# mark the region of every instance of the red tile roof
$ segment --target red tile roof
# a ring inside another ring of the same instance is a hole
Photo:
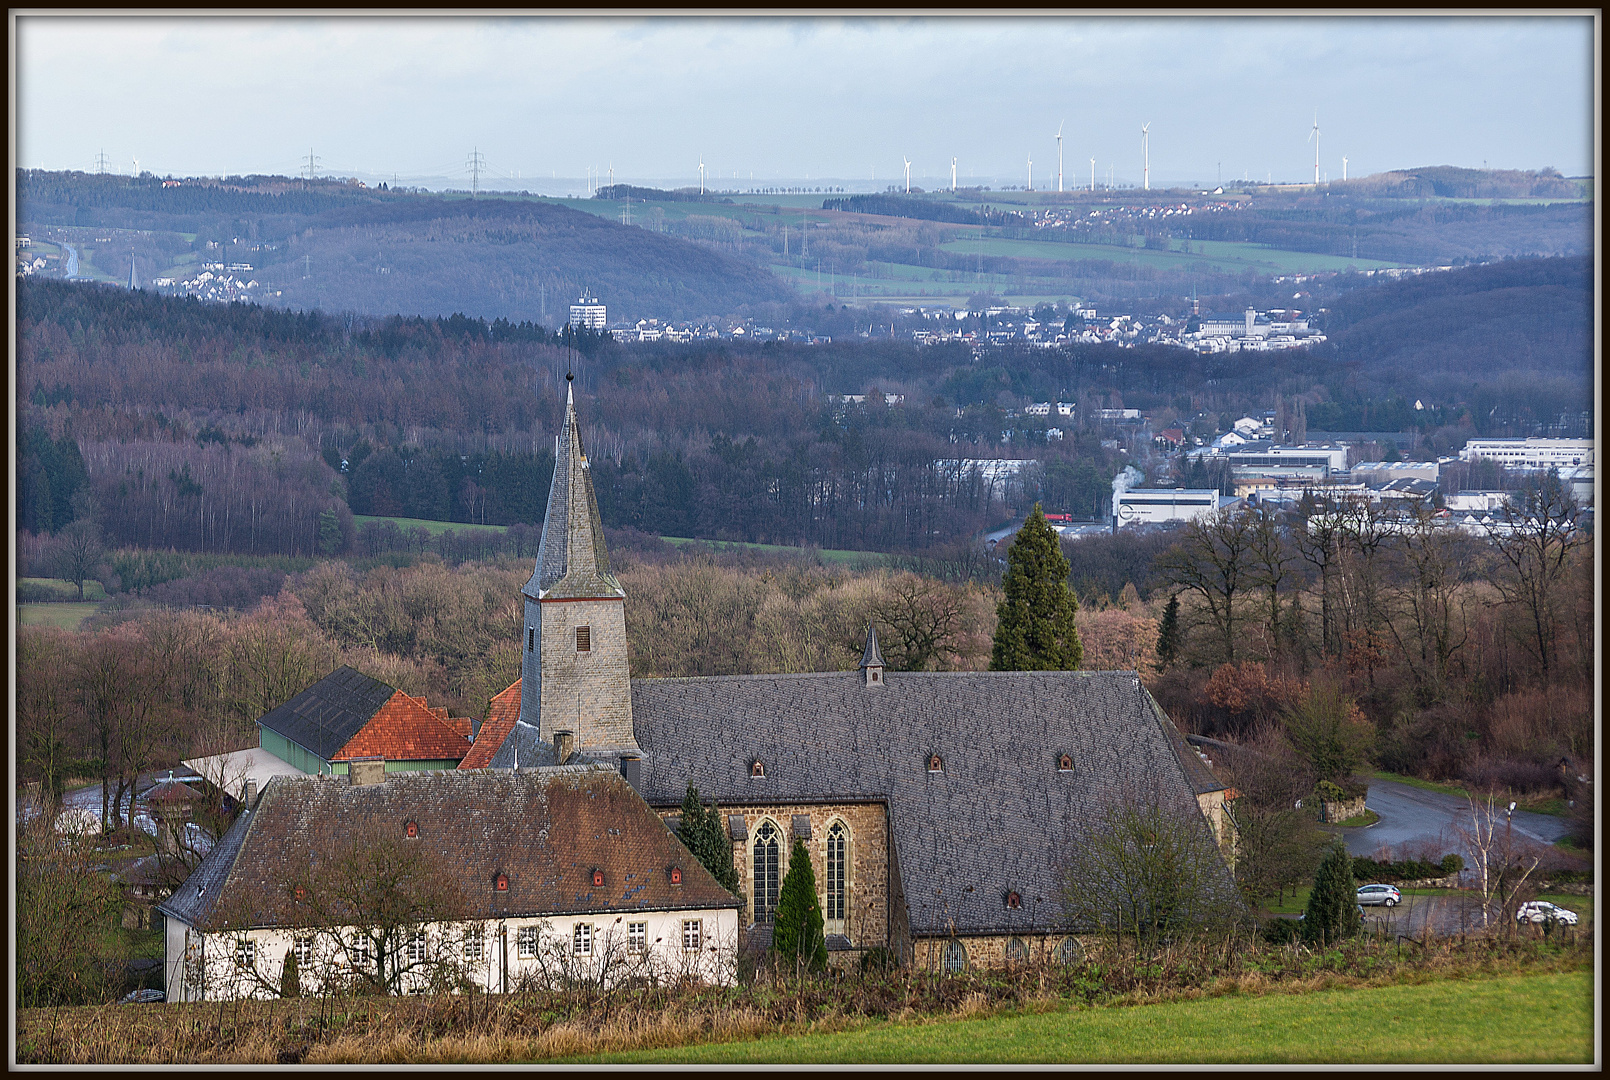
[[[520,715],[521,701],[521,680],[516,680],[513,684],[491,699],[487,716],[483,723],[471,749],[459,764],[460,769],[486,768],[490,766],[493,757],[509,735]]]
[[[349,761],[353,758],[378,755],[390,760],[461,760],[470,750],[469,740],[455,729],[451,722],[438,716],[421,702],[398,690],[373,714],[369,720],[330,760]]]

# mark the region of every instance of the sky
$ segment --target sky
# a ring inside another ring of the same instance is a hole
[[[916,186],[948,186],[953,156],[959,183],[1057,185],[1057,130],[1061,127],[1065,187],[1101,182],[1141,184],[1146,124],[1152,187],[1246,178],[1312,182],[1316,115],[1322,179],[1350,176],[1435,164],[1591,174],[1596,160],[1595,25],[1591,16],[1355,18],[1175,17],[688,18],[420,17],[285,18],[56,16],[17,16],[13,152],[18,167],[188,175],[298,173],[313,153],[318,173],[430,186],[468,186],[471,154],[484,160],[483,186],[535,190],[584,184],[588,176],[661,186],[697,183],[702,159],[708,185],[725,188],[810,183],[873,191],[903,181],[906,158]]]

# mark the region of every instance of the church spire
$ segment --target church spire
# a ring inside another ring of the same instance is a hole
[[[885,664],[878,642],[874,625],[869,622],[863,657],[859,665],[867,686],[882,686]]]
[[[567,374],[567,403],[563,423],[556,442],[556,460],[535,569],[524,590],[532,598],[625,597],[618,580],[611,574],[606,545],[588,460],[584,450],[574,400],[572,375]]]

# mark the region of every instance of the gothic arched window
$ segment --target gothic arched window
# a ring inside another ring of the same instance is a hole
[[[959,940],[951,939],[944,945],[943,960],[943,971],[948,974],[961,972],[967,967],[967,959],[965,947]]]
[[[757,829],[752,851],[752,894],[754,898],[755,922],[760,923],[769,922],[777,905],[780,886],[780,841],[778,831],[770,821],[765,821]]]
[[[1020,938],[1014,936],[1008,940],[1005,949],[1005,956],[1008,961],[1014,963],[1026,963],[1029,959],[1029,950],[1027,944]]]
[[[825,867],[826,875],[826,892],[825,919],[830,923],[841,924],[838,928],[842,933],[842,924],[846,917],[847,901],[848,833],[843,823],[835,821],[827,830]]]

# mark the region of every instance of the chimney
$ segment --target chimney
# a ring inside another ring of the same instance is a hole
[[[258,782],[254,779],[247,779],[245,787],[245,803],[248,810],[254,808],[257,801],[258,791]]]
[[[371,756],[352,759],[349,763],[349,782],[351,786],[366,786],[382,783],[385,779],[385,760],[383,756]]]
[[[574,733],[567,730],[558,730],[553,734],[558,757],[558,763],[562,765],[567,763],[573,753],[574,745]]]
[[[641,791],[641,758],[633,756],[623,756],[620,761],[620,769],[623,776],[634,790]]]

